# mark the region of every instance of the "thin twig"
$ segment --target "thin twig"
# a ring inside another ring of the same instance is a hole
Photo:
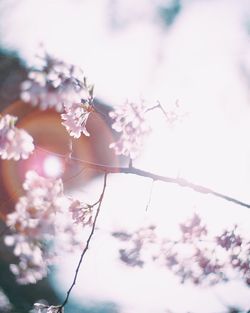
[[[157,105],[154,106],[147,109],[146,112],[152,111],[152,110],[156,109],[160,109],[164,115],[167,120],[169,120],[169,117],[167,113],[161,104],[160,101],[157,101]]]
[[[73,179],[77,177],[86,171],[88,168],[83,166],[80,170],[81,171],[79,171],[75,174],[63,180],[63,183],[67,183]]]
[[[133,166],[133,159],[131,157],[129,160],[129,168],[132,168]]]
[[[169,120],[169,117],[166,111],[161,104],[159,100],[157,101],[159,109],[161,110],[167,120]]]
[[[155,105],[145,110],[147,111],[144,112],[148,112],[158,108],[160,108],[160,106],[158,102],[157,105]]]
[[[151,203],[152,195],[153,190],[154,180],[152,180],[150,188],[150,191],[148,200],[145,211],[147,212],[149,207]]]
[[[103,189],[99,199],[97,211],[94,219],[90,234],[87,240],[86,245],[83,251],[82,252],[77,266],[76,269],[73,281],[68,291],[66,297],[64,301],[58,309],[58,313],[61,313],[63,308],[67,303],[71,292],[76,282],[81,264],[82,264],[83,259],[89,247],[90,242],[95,230],[95,228],[98,216],[99,216],[101,206],[106,188],[107,182],[107,173],[105,172],[104,176],[104,180]]]
[[[119,167],[103,165],[89,161],[82,160],[73,156],[70,160],[84,164],[87,167],[100,172],[117,174],[118,173],[130,174],[147,178],[149,178],[155,181],[159,181],[167,183],[175,184],[181,187],[186,187],[191,189],[196,192],[204,194],[210,194],[214,196],[233,203],[250,209],[250,204],[242,201],[230,196],[218,192],[214,190],[204,186],[197,184],[191,182],[183,178],[178,177],[176,178],[165,176],[159,175],[149,171],[142,170],[138,168],[132,166],[128,167]],[[53,155],[63,158],[65,156],[54,152]]]

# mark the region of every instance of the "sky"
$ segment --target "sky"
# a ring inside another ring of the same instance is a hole
[[[127,99],[145,99],[151,104],[159,100],[166,109],[178,101],[183,111],[188,113],[186,118],[173,129],[167,126],[160,112],[154,111],[150,116],[153,132],[146,142],[143,154],[134,164],[139,167],[165,175],[185,178],[250,203],[249,189],[250,183],[250,143],[249,139],[250,121],[249,89],[250,73],[250,44],[249,40],[250,6],[248,0],[191,0],[181,1],[181,7],[172,24],[167,26],[160,17],[158,10],[171,5],[171,1],[122,0],[112,1],[106,0],[40,1],[0,1],[0,38],[3,46],[17,51],[28,65],[36,64],[35,56],[41,43],[51,53],[72,63],[82,66],[90,81],[94,82],[96,96],[111,105],[120,105]],[[249,214],[247,210],[214,198],[164,184],[154,184],[150,209],[145,213],[151,183],[147,180],[120,175],[110,177],[97,233],[86,259],[73,295],[79,301],[112,301],[119,305],[121,313],[164,313],[169,308],[173,313],[192,312],[215,313],[223,312],[223,304],[239,305],[247,309],[250,293],[239,282],[209,289],[194,288],[190,285],[181,285],[166,270],[149,265],[142,269],[127,269],[117,258],[118,244],[108,233],[123,227],[132,230],[153,221],[164,232],[174,233],[178,222],[191,215],[195,209],[214,231],[238,222],[244,230],[249,229]],[[55,282],[68,286],[74,271],[73,264],[78,256],[72,256],[72,260],[59,266]],[[76,191],[77,196],[95,198],[96,188],[102,181],[93,181],[83,192]]]

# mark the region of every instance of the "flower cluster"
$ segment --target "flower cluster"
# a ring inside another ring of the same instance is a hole
[[[168,238],[161,238],[157,235],[156,228],[152,226],[140,229],[133,234],[121,232],[113,233],[113,236],[124,242],[125,247],[119,251],[121,261],[130,266],[137,266],[142,267],[145,263],[150,261],[157,262],[166,267],[176,275],[180,277],[182,283],[188,280],[196,284],[207,284],[211,285],[228,280],[233,277],[233,273],[242,278],[247,285],[250,285],[250,266],[249,262],[250,250],[250,241],[244,241],[238,231],[237,226],[232,230],[226,230],[221,235],[214,237],[208,237],[208,233],[206,228],[202,223],[200,218],[196,213],[192,218],[186,222],[180,225],[181,236],[176,241]]]
[[[62,61],[57,59],[46,53],[41,57],[42,64],[40,69],[31,70],[28,75],[28,79],[21,84],[21,98],[24,102],[28,102],[35,106],[39,106],[43,110],[50,108],[54,108],[59,112],[63,112],[63,105],[66,104],[71,103],[71,101],[80,101],[81,97],[81,89],[77,82],[76,73],[79,73],[79,69]]]
[[[19,265],[11,264],[10,268],[17,277],[18,282],[22,284],[30,283],[34,283],[38,280],[43,278],[47,273],[47,267],[51,262],[49,255],[46,255],[46,242],[55,234],[54,223],[55,215],[59,208],[58,199],[63,196],[63,188],[61,180],[49,180],[39,176],[34,172],[28,172],[23,187],[26,192],[25,196],[22,196],[16,204],[15,211],[7,216],[7,225],[17,232],[12,235],[6,236],[5,241],[6,245],[14,247],[14,254],[19,257]]]
[[[91,225],[93,222],[93,206],[79,201],[80,200],[72,200],[72,202],[69,207],[69,210],[72,214],[72,218],[75,222],[77,224],[87,225]]]
[[[61,115],[62,120],[64,120],[61,125],[64,125],[71,136],[75,138],[79,138],[82,132],[85,136],[89,136],[89,133],[86,128],[87,119],[92,111],[91,105],[87,102],[85,103],[74,103],[70,105],[65,105],[65,113]]]
[[[197,238],[202,238],[202,237],[207,235],[207,230],[206,226],[201,224],[201,218],[196,214],[194,214],[191,218],[184,223],[181,223],[180,226],[181,231],[182,235],[182,242],[191,241]]]
[[[81,69],[76,66],[69,64],[57,59],[46,53],[42,56],[43,64],[41,69],[33,70],[29,72],[27,80],[22,83],[21,88],[21,98],[24,102],[28,102],[35,106],[39,106],[43,110],[54,108],[59,112],[64,113],[61,116],[64,121],[62,123],[66,128],[72,137],[79,138],[82,133],[87,136],[89,135],[86,129],[86,123],[90,113],[94,110],[92,106],[93,100],[93,85],[88,85]]]
[[[47,267],[51,262],[50,257],[47,252],[45,244],[32,238],[31,236],[19,233],[11,235],[5,237],[5,245],[14,247],[14,253],[19,259],[19,264],[10,264],[10,268],[11,272],[15,275],[18,283],[22,284],[26,284],[35,283],[40,280],[47,275]]]
[[[69,205],[72,203],[66,197],[63,192],[63,185],[61,179],[50,179],[39,176],[36,172],[31,171],[26,174],[26,179],[22,186],[25,191],[25,195],[20,198],[15,207],[15,211],[7,215],[7,224],[15,233],[5,236],[5,244],[9,246],[13,246],[14,253],[19,259],[19,264],[10,264],[10,269],[16,276],[19,283],[23,284],[34,283],[47,275],[48,266],[54,262],[57,255],[57,250],[61,250],[62,246],[54,246],[52,252],[52,239],[59,235],[63,238],[63,249],[72,251],[72,247],[81,247],[81,239],[78,233],[79,229],[72,224],[74,223],[69,210]]]
[[[148,227],[141,228],[134,233],[135,234],[130,234],[122,232],[117,232],[113,233],[113,236],[125,242],[129,245],[124,249],[119,250],[121,260],[130,266],[135,266],[142,267],[145,263],[151,259],[154,253],[157,246],[157,237],[155,231],[155,226],[152,225]]]
[[[228,252],[229,256],[229,262],[231,267],[239,272],[247,285],[250,286],[250,264],[249,260],[250,252],[250,241],[245,241],[239,233],[237,226],[236,226],[231,230],[225,230],[221,235],[216,237],[216,241],[219,246]]]
[[[61,179],[49,179],[39,176],[35,171],[30,171],[26,173],[26,178],[23,184],[23,188],[26,192],[25,196],[20,197],[15,207],[15,211],[7,216],[7,225],[14,228],[20,232],[32,232],[32,237],[39,239],[42,232],[45,233],[54,235],[53,230],[53,222],[54,218],[53,214],[60,210],[60,200],[63,196],[63,185]],[[45,218],[46,216],[46,224],[45,222]]]
[[[146,112],[146,107],[144,101],[141,101],[137,103],[133,102],[126,101],[125,104],[119,107],[114,111],[110,112],[110,116],[114,121],[112,128],[117,132],[121,133],[119,140],[115,142],[110,144],[110,148],[114,149],[116,154],[128,156],[133,159],[137,157],[139,153],[142,148],[144,139],[150,132],[150,128],[146,120],[145,114]]]
[[[40,303],[35,303],[33,308],[32,313],[63,313],[64,311],[64,309],[62,307],[58,306],[50,306]]]
[[[34,149],[33,139],[25,130],[17,128],[15,125],[17,120],[17,117],[7,114],[3,116],[0,115],[0,157],[3,159],[12,159],[16,160],[23,159],[27,159]]]

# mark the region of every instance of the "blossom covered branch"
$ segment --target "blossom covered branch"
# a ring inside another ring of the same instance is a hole
[[[61,250],[68,251],[82,251],[76,268],[72,283],[62,304],[58,306],[51,306],[38,303],[34,305],[34,313],[62,313],[77,279],[80,268],[93,236],[106,189],[108,174],[127,174],[143,177],[152,180],[152,186],[155,181],[159,181],[185,187],[202,194],[209,194],[243,207],[250,208],[250,204],[214,190],[179,177],[170,177],[161,175],[135,167],[132,162],[140,153],[146,138],[152,131],[147,117],[149,112],[155,109],[160,109],[169,124],[175,123],[183,114],[179,112],[180,108],[178,102],[168,112],[159,102],[155,105],[149,107],[143,99],[138,102],[128,100],[108,114],[112,121],[110,126],[117,134],[118,139],[109,146],[116,155],[126,156],[129,160],[128,166],[115,167],[95,163],[75,158],[72,149],[66,159],[82,164],[83,168],[88,168],[104,174],[104,182],[100,197],[93,205],[65,194],[62,179],[48,178],[40,176],[35,171],[27,171],[23,185],[24,195],[18,199],[14,211],[6,216],[6,225],[9,232],[4,238],[5,244],[13,249],[13,253],[17,258],[17,264],[10,264],[10,268],[20,284],[35,283],[46,276],[51,265],[58,261]],[[120,259],[131,266],[143,266],[144,260],[142,256],[144,247],[153,246],[154,253],[150,256],[150,260],[162,262],[171,270],[184,281],[190,279],[196,284],[209,277],[211,284],[227,279],[223,271],[223,266],[229,264],[241,274],[247,284],[250,285],[250,274],[249,261],[250,245],[249,241],[244,241],[235,227],[232,231],[227,231],[213,239],[218,249],[228,252],[228,259],[223,263],[217,258],[215,248],[208,249],[202,245],[207,235],[207,229],[196,214],[190,221],[181,225],[181,240],[158,239],[154,227],[142,228],[133,234],[122,232],[112,234],[129,246],[120,250]],[[54,109],[60,114],[63,125],[71,137],[78,139],[83,135],[90,136],[87,125],[90,114],[100,114],[94,103],[94,87],[88,83],[82,71],[77,67],[66,63],[45,53],[42,59],[41,67],[30,71],[26,80],[21,84],[21,99],[43,110]],[[27,159],[34,150],[33,138],[24,130],[16,127],[17,117],[7,114],[0,117],[0,158],[5,159]],[[176,246],[182,247],[188,245],[192,247],[194,253],[186,258],[181,256]],[[89,227],[89,234],[85,243],[82,242],[82,231]],[[66,156],[48,151],[61,159]],[[53,239],[61,236],[63,244]],[[146,206],[150,205],[151,195]],[[191,263],[194,258],[197,264]]]
[[[129,266],[134,267],[141,267],[150,262],[156,263],[161,266],[166,268],[180,278],[181,283],[189,281],[195,284],[212,285],[222,282],[226,282],[234,278],[241,278],[250,287],[250,268],[249,263],[250,241],[245,239],[236,225],[232,229],[222,231],[219,235],[215,236],[209,235],[208,228],[197,214],[194,214],[192,218],[180,224],[179,229],[180,236],[174,239],[168,238],[161,238],[157,232],[157,226],[151,225],[139,229],[133,233],[115,231],[112,235],[123,243],[123,247],[119,251],[120,260]]]
[[[25,102],[27,102],[44,110],[52,108],[61,113],[62,123],[66,128],[70,135],[75,138],[79,138],[83,134],[89,137],[89,134],[86,128],[86,124],[90,113],[93,112],[94,86],[87,83],[87,80],[80,68],[74,65],[66,63],[44,52],[40,59],[42,62],[40,68],[31,70],[28,75],[28,79],[21,84],[21,99]]]
[[[63,307],[67,304],[70,294],[76,282],[81,264],[86,253],[89,248],[90,242],[94,234],[95,229],[97,221],[100,211],[104,196],[107,184],[107,173],[105,173],[104,176],[104,180],[103,189],[99,199],[94,205],[96,205],[98,204],[97,210],[94,218],[92,226],[91,231],[88,238],[86,242],[86,245],[82,252],[76,269],[74,278],[72,283],[68,291],[67,290],[67,295],[58,312],[59,313],[61,312]]]
[[[7,246],[13,247],[13,252],[19,259],[19,264],[10,264],[10,269],[16,276],[19,283],[24,284],[35,283],[47,275],[49,266],[55,263],[59,258],[61,251],[79,251],[85,246],[82,242],[82,233],[83,227],[90,227],[94,222],[92,217],[95,204],[91,205],[82,202],[64,194],[63,187],[63,183],[61,179],[51,179],[42,177],[33,171],[28,171],[23,186],[26,195],[20,197],[15,207],[15,211],[7,215],[6,225],[12,230],[12,234],[6,235],[4,239]],[[54,237],[61,238],[61,241],[54,242]]]
[[[7,114],[2,117],[0,113],[0,157],[3,159],[12,159],[16,160],[23,159],[27,159],[34,150],[33,138],[24,130],[16,127],[17,117]]]

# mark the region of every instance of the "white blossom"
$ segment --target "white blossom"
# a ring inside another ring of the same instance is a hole
[[[51,256],[46,252],[46,241],[51,240],[55,232],[54,221],[56,213],[60,208],[58,199],[63,197],[63,187],[61,179],[48,179],[40,176],[35,172],[31,171],[26,174],[26,179],[22,186],[27,193],[20,198],[15,207],[15,211],[7,215],[7,225],[17,232],[5,237],[5,244],[12,246],[14,254],[19,257],[19,263],[10,265],[11,270],[16,276],[18,282],[22,284],[33,283],[47,275],[47,268],[52,262]]]
[[[34,303],[34,310],[33,308],[32,313],[47,313],[48,305],[47,305],[40,303]]]
[[[138,103],[126,101],[125,104],[119,107],[114,111],[110,112],[110,116],[114,121],[112,128],[117,132],[121,133],[120,137],[117,141],[110,144],[110,148],[114,149],[116,154],[128,156],[133,159],[137,157],[139,153],[142,148],[144,139],[150,132],[150,128],[146,120],[145,115],[146,111],[146,107],[143,101],[138,102]]]
[[[58,312],[63,313],[64,311],[64,309],[59,306],[50,306],[40,303],[35,303],[34,306],[34,310],[33,308],[32,313],[60,313]]]
[[[38,242],[38,241],[33,238],[21,233],[16,233],[11,235],[5,236],[5,245],[14,247],[14,253],[19,259],[19,264],[10,264],[10,269],[15,276],[18,282],[22,284],[34,283],[42,278],[47,275],[47,267],[49,263],[47,254],[43,251]]]
[[[22,83],[21,88],[21,98],[24,102],[28,102],[35,106],[39,106],[43,110],[53,108],[59,112],[61,112],[62,123],[66,128],[70,135],[78,139],[82,133],[87,136],[90,136],[86,128],[86,123],[89,115],[93,110],[92,104],[93,100],[93,86],[87,84],[87,81],[80,68],[74,66],[52,57],[45,53],[42,58],[44,63],[40,70],[38,69],[30,71],[27,80]]]
[[[17,128],[15,125],[17,120],[17,117],[8,114],[3,116],[0,115],[0,155],[2,159],[12,159],[16,160],[23,159],[27,159],[34,149],[33,139],[25,130]]]
[[[69,107],[75,103],[80,104],[89,99],[93,99],[93,87],[87,85],[86,80],[81,69],[76,66],[66,63],[45,53],[39,58],[43,60],[43,63],[40,69],[31,70],[28,75],[28,79],[21,84],[21,99],[25,102],[31,103],[34,106],[39,106],[40,109],[44,110],[52,108],[59,112],[64,112],[65,106]]]
[[[69,201],[63,192],[63,184],[61,179],[46,178],[39,176],[35,171],[30,171],[26,173],[26,178],[23,184],[23,188],[25,193],[16,204],[15,211],[7,215],[6,223],[14,233],[6,236],[4,240],[6,245],[13,247],[13,252],[19,259],[19,264],[11,264],[10,269],[16,276],[18,282],[22,284],[34,283],[47,275],[48,267],[56,261],[58,253],[63,249],[66,251],[73,251],[73,249],[82,248],[82,236],[79,234],[82,229],[81,225],[76,225],[69,208],[74,200]],[[63,244],[52,244],[53,239],[60,236],[63,240]]]
[[[70,206],[69,205],[69,210],[72,214],[72,217],[75,222],[75,223],[85,225],[91,225],[93,221],[93,207],[90,205],[83,202],[81,202],[78,200],[72,200],[72,202]]]
[[[89,116],[91,112],[91,106],[87,103],[74,103],[71,105],[65,105],[65,113],[61,114],[61,118],[65,121],[61,123],[66,127],[66,128],[70,135],[74,137],[75,138],[79,138],[82,132],[85,136],[89,136],[89,134],[86,128],[86,124]]]
[[[71,66],[53,57],[48,54],[44,53],[41,57],[43,63],[40,69],[31,70],[28,75],[28,79],[21,84],[21,98],[24,102],[28,102],[35,106],[39,106],[43,110],[51,108],[55,109],[59,112],[63,112],[63,103],[69,98],[68,95],[70,83],[71,74],[73,66]]]
[[[39,238],[42,234],[54,234],[53,225],[54,216],[60,209],[60,200],[63,196],[63,185],[61,179],[50,179],[39,176],[36,172],[32,171],[26,172],[26,178],[23,184],[23,188],[26,192],[25,196],[20,197],[18,202],[16,204],[14,212],[7,215],[7,225],[19,231],[32,234],[33,237]]]

